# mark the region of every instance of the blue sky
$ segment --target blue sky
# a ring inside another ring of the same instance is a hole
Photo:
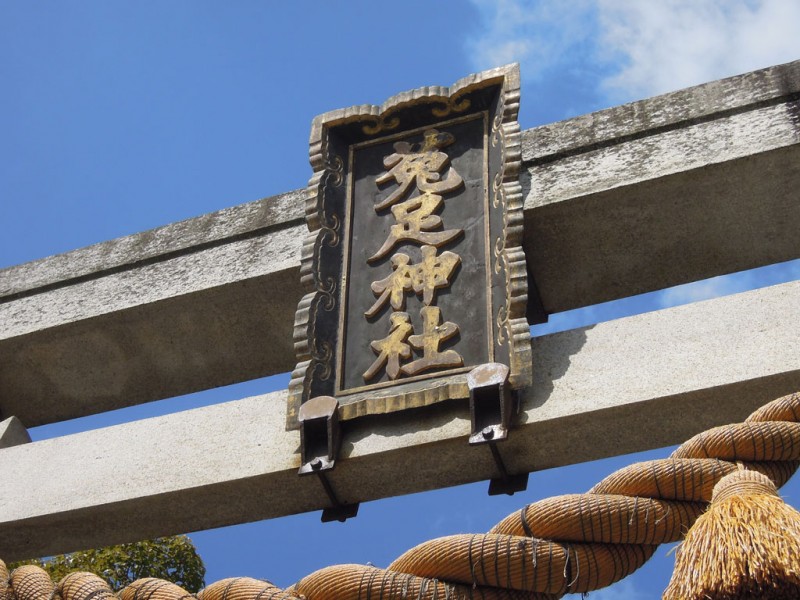
[[[13,265],[305,186],[309,176],[307,143],[311,118],[322,112],[356,104],[379,103],[399,91],[427,85],[448,85],[470,72],[519,60],[523,79],[520,125],[526,128],[730,75],[800,58],[800,4],[794,0],[663,0],[656,2],[629,0],[526,1],[286,2],[137,1],[45,2],[34,0],[0,3],[0,212],[0,268]],[[370,562],[382,567],[409,547],[428,538],[452,533],[484,531],[511,511],[544,496],[585,491],[606,474],[643,456],[626,457],[532,474],[528,491],[510,498],[487,497],[486,483],[364,504],[357,520],[321,525],[317,513],[199,533],[192,536],[207,564],[209,582],[231,575],[261,576],[283,586],[324,565],[341,562]],[[564,328],[800,277],[798,261],[734,278],[725,278],[553,318],[552,328]],[[287,376],[279,376],[32,432],[38,438],[265,392],[287,384]],[[673,562],[664,549],[633,577],[591,597],[600,600],[659,597],[669,578]],[[800,487],[794,482],[783,490],[795,504]],[[645,456],[666,456],[666,449]]]

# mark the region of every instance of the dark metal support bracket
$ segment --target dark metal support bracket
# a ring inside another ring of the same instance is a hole
[[[359,503],[345,504],[339,500],[326,473],[334,468],[341,441],[341,431],[338,415],[338,400],[329,396],[320,396],[311,399],[300,406],[298,418],[301,437],[301,466],[298,471],[300,476],[316,474],[320,481],[332,505],[322,511],[322,522],[338,521],[342,522],[357,515]]]
[[[488,444],[500,476],[490,479],[489,495],[511,494],[527,489],[528,473],[518,474],[509,474],[496,443],[507,439],[514,410],[514,396],[508,382],[509,368],[505,365],[498,363],[488,363],[475,368],[468,374],[467,379],[470,395],[471,433],[469,440],[470,445]]]

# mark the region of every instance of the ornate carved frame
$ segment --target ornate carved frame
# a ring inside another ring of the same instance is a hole
[[[313,120],[310,138],[310,161],[314,171],[307,188],[305,208],[309,232],[302,249],[301,280],[306,293],[298,305],[294,329],[295,349],[298,361],[290,381],[286,428],[296,429],[299,406],[311,398],[322,395],[335,396],[340,400],[340,418],[347,419],[432,404],[444,400],[469,398],[465,368],[443,375],[437,374],[354,393],[341,393],[336,384],[340,363],[336,355],[341,349],[342,321],[347,318],[343,308],[347,282],[346,261],[348,239],[347,210],[351,146],[398,132],[436,126],[447,119],[482,112],[471,105],[489,101],[481,110],[486,113],[487,195],[493,217],[485,216],[489,236],[486,271],[492,273],[487,293],[491,298],[491,330],[488,338],[498,345],[491,361],[508,364],[512,388],[530,386],[532,374],[529,325],[526,319],[527,275],[523,245],[523,200],[519,177],[521,162],[520,130],[517,121],[520,94],[518,65],[511,65],[467,76],[450,87],[425,87],[395,95],[380,106],[360,105],[324,113]]]

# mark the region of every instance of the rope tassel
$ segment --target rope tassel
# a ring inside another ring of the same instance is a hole
[[[663,600],[729,600],[749,598],[768,600],[800,598],[800,513],[782,501],[773,482],[759,472],[742,470],[727,475],[715,486],[709,510],[698,518],[677,551],[676,566],[671,580],[663,596]]]

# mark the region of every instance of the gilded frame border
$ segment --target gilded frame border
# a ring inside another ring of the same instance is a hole
[[[523,200],[519,177],[521,162],[520,130],[517,120],[520,94],[519,67],[515,64],[471,75],[448,87],[424,87],[395,95],[381,105],[360,105],[328,112],[318,116],[312,122],[309,153],[313,174],[306,189],[305,210],[309,232],[302,246],[300,277],[305,293],[298,306],[294,328],[294,346],[298,362],[290,380],[287,413],[287,429],[298,428],[297,416],[300,405],[316,395],[334,395],[337,363],[336,352],[339,327],[330,327],[333,314],[341,321],[343,251],[342,192],[349,184],[348,146],[330,134],[343,126],[358,126],[365,137],[379,137],[398,130],[404,115],[410,110],[429,110],[432,119],[445,120],[469,111],[468,94],[497,86],[500,100],[490,124],[489,141],[493,148],[499,148],[500,165],[489,184],[490,204],[503,209],[502,229],[493,232],[489,241],[493,270],[505,277],[505,295],[492,317],[496,341],[506,347],[511,387],[516,388],[530,386],[532,374],[529,325],[526,319],[527,273],[523,244]],[[339,409],[341,418],[346,419],[432,404],[443,400],[469,398],[464,373],[394,386],[359,394],[349,394]]]

